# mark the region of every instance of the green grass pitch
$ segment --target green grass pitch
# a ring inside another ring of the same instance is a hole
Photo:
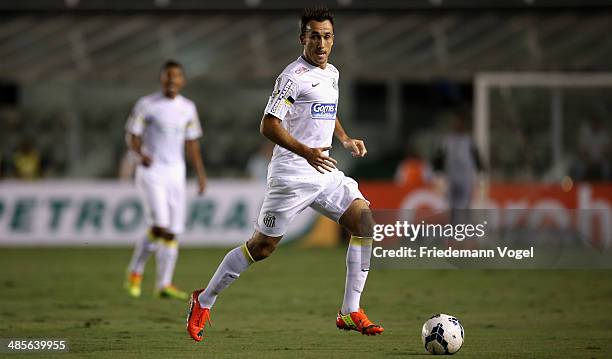
[[[429,357],[421,344],[420,327],[430,315],[441,312],[458,316],[466,329],[466,341],[457,356],[467,358],[606,358],[612,357],[612,271],[599,270],[372,270],[362,300],[370,318],[384,326],[387,331],[380,337],[366,337],[357,333],[337,330],[333,321],[342,299],[345,270],[343,249],[301,249],[289,245],[280,247],[272,257],[253,266],[236,282],[221,295],[212,313],[213,326],[207,329],[205,341],[194,343],[184,330],[186,303],[152,298],[154,260],[147,265],[142,298],[133,300],[123,293],[122,284],[131,249],[92,248],[88,249],[0,249],[0,338],[64,338],[70,341],[70,353],[55,353],[52,357],[86,358],[329,358]],[[180,255],[175,278],[178,286],[187,290],[204,286],[226,251],[219,249],[183,249]],[[46,354],[1,354],[8,358],[51,357]]]

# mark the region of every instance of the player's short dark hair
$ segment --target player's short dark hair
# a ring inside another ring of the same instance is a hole
[[[175,60],[171,59],[164,62],[160,70],[160,72],[163,72],[171,68],[178,68],[182,70],[184,73],[184,69],[182,65],[182,64]]]
[[[305,8],[302,13],[300,21],[300,34],[302,35],[306,33],[308,23],[313,20],[315,21],[322,22],[326,20],[329,20],[333,28],[334,24],[334,16],[332,12],[326,7],[314,7],[310,8]]]

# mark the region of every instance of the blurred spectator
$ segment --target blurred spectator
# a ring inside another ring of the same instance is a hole
[[[583,181],[599,181],[612,179],[611,175],[609,159],[612,151],[609,132],[600,119],[596,118],[591,118],[587,121],[584,120],[579,130],[578,143],[578,158],[571,167],[570,172],[570,176],[576,180]]]
[[[31,140],[28,138],[24,138],[18,145],[12,156],[12,165],[14,176],[20,179],[31,180],[39,179],[43,173],[44,161],[42,156]]]
[[[433,159],[433,166],[434,170],[443,172],[446,178],[447,184],[447,192],[451,216],[454,210],[470,209],[472,196],[477,177],[477,172],[482,170],[482,163],[476,146],[468,131],[465,119],[461,114],[455,114],[452,118],[450,123],[451,129],[450,133],[445,136],[440,147],[436,152]]]
[[[258,151],[252,155],[249,159],[247,163],[247,171],[250,179],[266,182],[267,176],[268,167],[272,154],[274,148],[274,144],[272,142],[266,141],[261,146]]]
[[[414,188],[422,186],[430,181],[432,176],[431,169],[429,165],[416,150],[413,145],[410,143],[405,146],[405,157],[399,164],[396,170],[395,177],[395,183],[398,185]]]

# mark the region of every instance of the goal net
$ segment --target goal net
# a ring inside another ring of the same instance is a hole
[[[522,73],[484,73],[476,75],[474,87],[474,136],[491,179],[505,181],[534,181],[549,182],[569,178],[576,180],[592,181],[611,180],[611,171],[612,87],[612,73]]]

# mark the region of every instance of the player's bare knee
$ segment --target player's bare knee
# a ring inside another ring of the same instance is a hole
[[[161,238],[163,233],[166,231],[165,228],[157,226],[153,226],[152,228],[151,226],[151,232],[155,237],[160,238]]]
[[[168,232],[164,232],[161,237],[166,241],[174,241],[176,237],[174,233]]]
[[[276,247],[276,244],[270,243],[266,243],[260,247],[259,256],[257,257],[262,257],[256,260],[259,260],[264,259],[270,256],[274,251]]]
[[[163,239],[167,241],[171,241],[175,239],[175,234],[171,232],[167,229],[163,227],[155,226],[151,228],[151,231],[155,237]]]
[[[339,221],[340,224],[353,235],[363,237],[371,237],[373,234],[373,229],[375,222],[371,211],[367,202],[361,199],[356,199],[342,216]]]
[[[274,251],[281,237],[272,237],[266,236],[262,234],[256,233],[247,243],[247,247],[251,255],[255,261],[259,261],[264,259],[270,256]]]
[[[359,222],[358,236],[367,237],[373,237],[373,229],[376,223],[372,211],[368,208],[363,211],[360,223]]]
[[[275,243],[271,241],[259,241],[251,247],[250,246],[249,250],[255,261],[259,261],[264,259],[268,257],[272,254],[276,247]]]

